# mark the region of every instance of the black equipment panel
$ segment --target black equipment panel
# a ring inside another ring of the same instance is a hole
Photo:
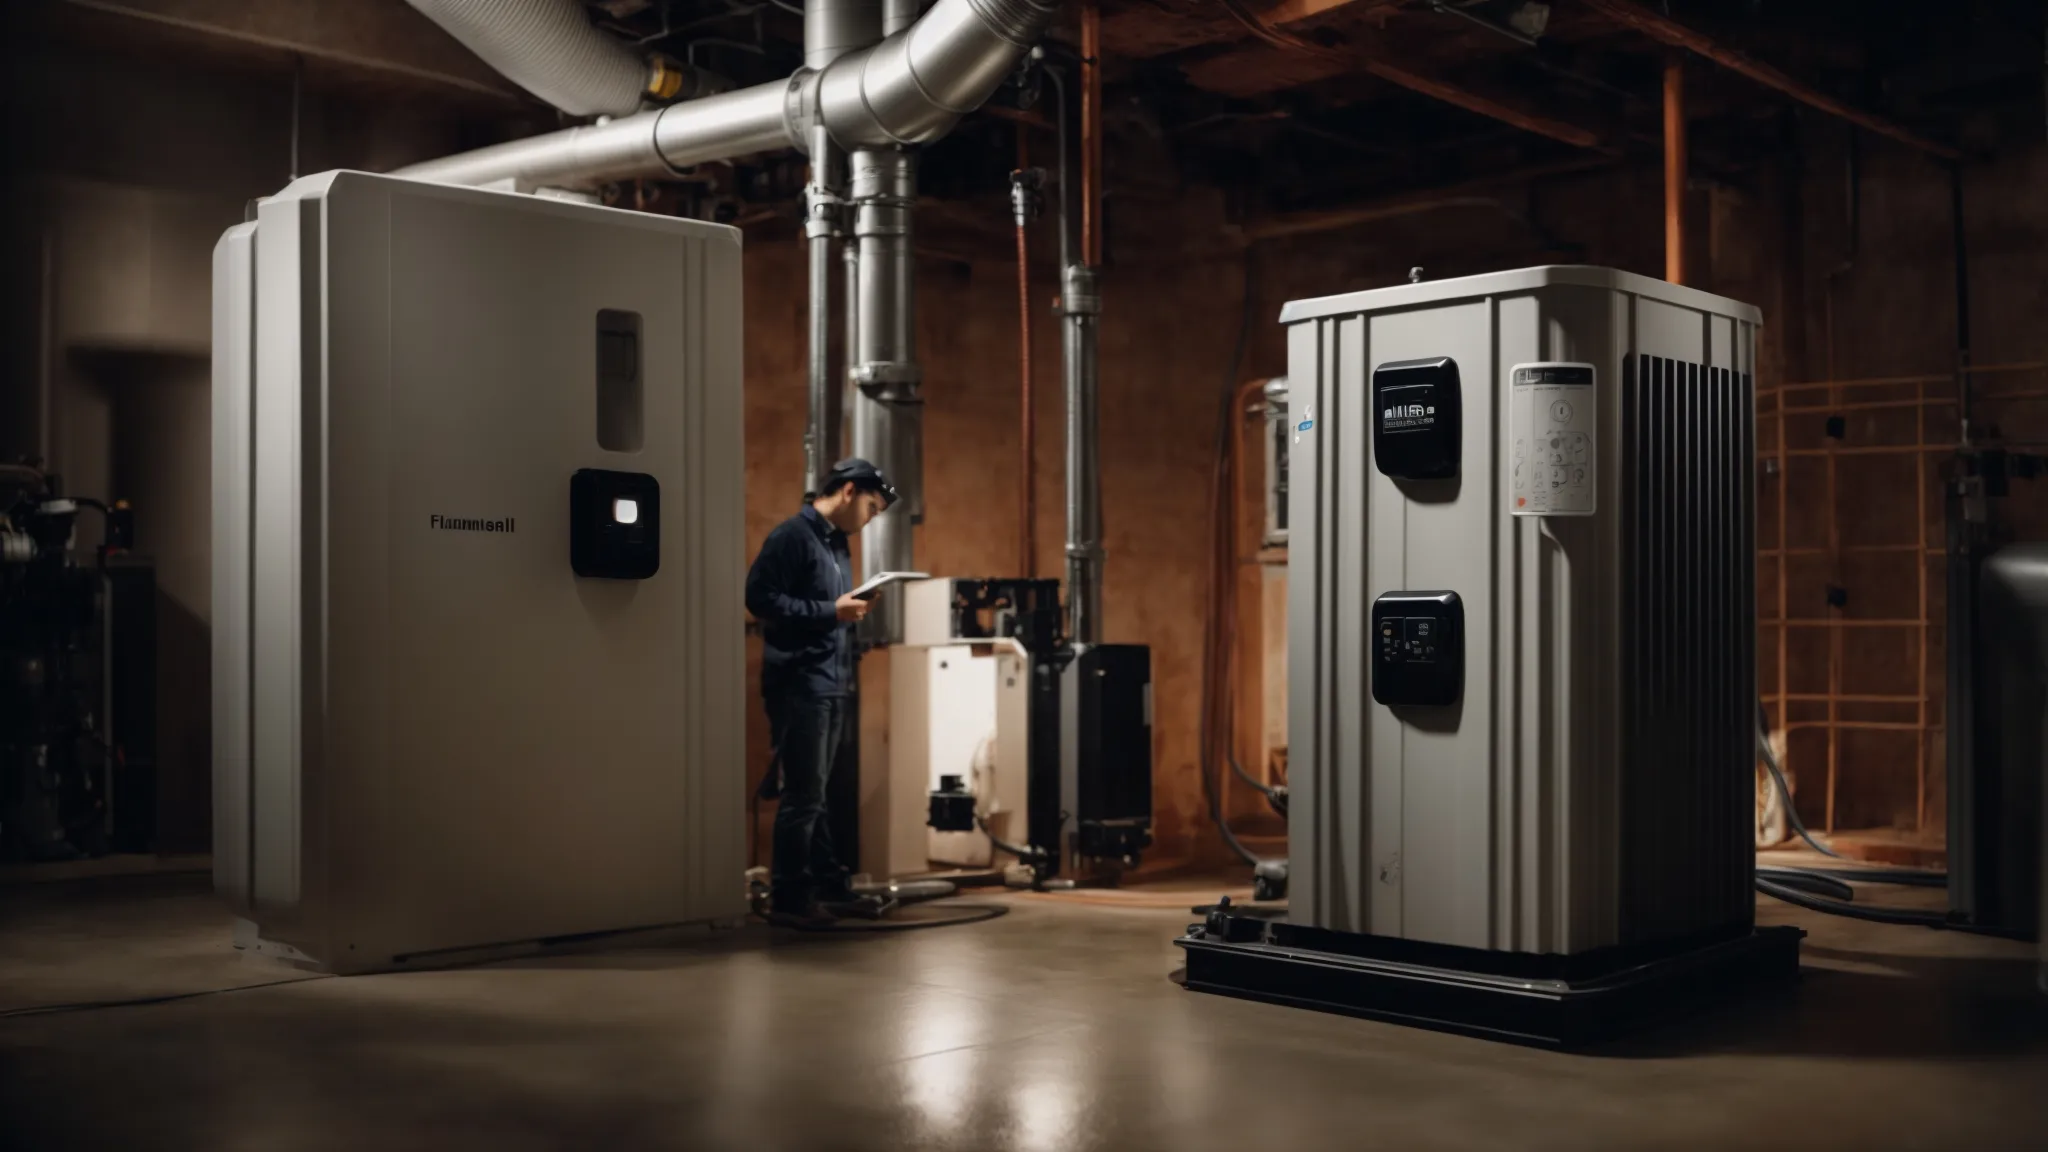
[[[1372,692],[1375,701],[1387,706],[1447,706],[1456,702],[1461,692],[1464,657],[1463,603],[1454,591],[1400,592],[1387,593],[1374,601],[1371,616],[1374,650]]]
[[[1373,369],[1372,390],[1375,416],[1373,426],[1373,458],[1379,472],[1397,479],[1445,479],[1458,475],[1462,432],[1460,375],[1455,360],[1446,357],[1385,363]]]

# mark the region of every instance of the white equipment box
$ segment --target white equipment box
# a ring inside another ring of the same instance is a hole
[[[462,952],[563,936],[735,919],[744,914],[743,466],[740,242],[728,227],[553,200],[340,171],[297,180],[224,236],[215,252],[214,535],[215,885],[266,947],[336,972],[430,963]]]
[[[1290,919],[1297,925],[1466,948],[1551,955],[1744,932],[1752,922],[1754,721],[1753,387],[1758,311],[1734,301],[1607,268],[1541,267],[1289,303],[1289,487]]]

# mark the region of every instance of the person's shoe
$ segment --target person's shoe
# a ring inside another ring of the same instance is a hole
[[[763,918],[771,925],[802,930],[818,930],[832,927],[836,917],[825,907],[814,900],[801,904],[772,905]]]

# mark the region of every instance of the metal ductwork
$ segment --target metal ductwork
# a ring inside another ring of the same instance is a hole
[[[853,453],[870,459],[889,475],[905,498],[869,525],[863,536],[862,575],[912,568],[912,527],[923,519],[920,369],[916,360],[912,215],[916,193],[916,145],[936,140],[989,98],[1036,43],[1058,10],[1058,0],[940,0],[920,17],[921,0],[806,0],[804,67],[786,79],[399,169],[397,174],[419,180],[521,189],[586,188],[615,180],[661,177],[697,164],[794,147],[812,158],[805,227],[810,278],[809,357],[805,487],[813,492],[836,453],[830,347],[831,243],[842,239],[848,288],[845,386]],[[553,74],[547,50],[511,51],[504,46],[541,42],[540,9],[555,12],[550,34],[595,33],[568,2],[495,5],[412,0],[514,80],[565,108],[531,73]],[[893,643],[901,627],[897,596],[886,592],[874,605],[863,636],[870,643]],[[616,44],[611,44],[612,96],[623,100]],[[499,28],[479,10],[498,17],[515,8],[524,19]],[[446,10],[470,18],[458,25]]]
[[[414,7],[492,67],[540,99],[572,115],[629,115],[639,111],[644,97],[672,98],[682,93],[685,72],[667,61],[644,59],[626,44],[592,26],[579,0],[407,0]]]
[[[659,177],[696,164],[789,147],[810,151],[810,127],[822,123],[834,144],[844,150],[921,144],[936,139],[989,97],[1039,38],[1057,10],[1056,0],[939,0],[920,20],[881,42],[837,57],[822,68],[803,68],[788,79],[609,121],[516,141],[397,170],[400,176],[453,184],[584,187],[612,180]],[[907,6],[897,3],[883,10],[904,13]]]
[[[809,69],[821,69],[847,53],[873,45],[883,37],[882,12],[879,0],[807,0],[803,6],[804,26],[804,66]]]

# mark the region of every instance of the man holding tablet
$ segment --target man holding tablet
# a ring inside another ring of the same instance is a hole
[[[747,576],[745,606],[763,625],[762,691],[781,775],[781,798],[774,824],[769,921],[795,927],[823,927],[836,915],[860,910],[847,873],[836,858],[826,817],[825,790],[841,741],[849,696],[854,690],[854,625],[866,615],[876,588],[853,589],[848,539],[897,500],[897,491],[872,463],[855,457],[836,464],[803,508],[769,533]]]

